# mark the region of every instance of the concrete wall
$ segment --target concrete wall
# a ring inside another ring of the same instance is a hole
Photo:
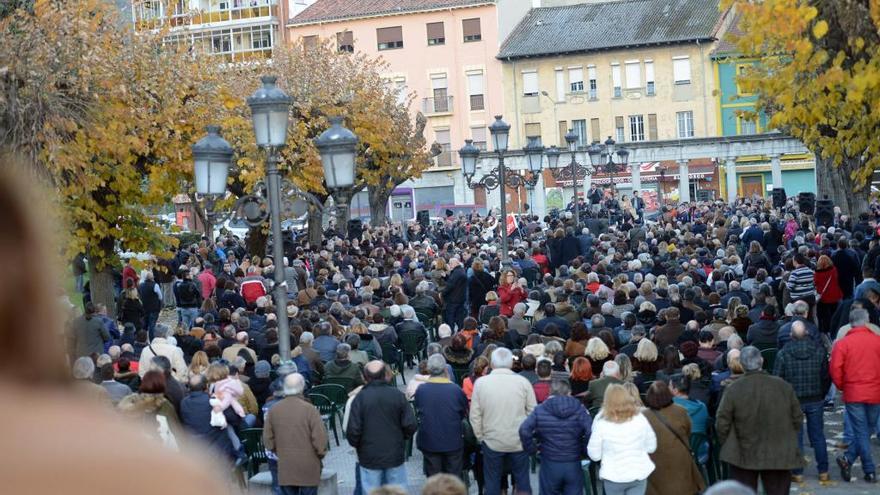
[[[630,140],[629,115],[644,115],[646,140],[648,138],[648,114],[656,114],[659,140],[677,138],[676,112],[693,111],[695,137],[717,136],[715,85],[709,54],[713,45],[692,43],[680,45],[638,48],[634,49],[504,61],[504,107],[507,112],[505,120],[511,125],[511,147],[525,146],[525,124],[540,123],[542,140],[545,145],[560,144],[558,121],[565,121],[568,128],[574,119],[585,119],[587,126],[587,141],[604,140],[610,135],[615,136],[615,116],[624,116],[626,141]],[[682,86],[673,83],[673,57],[689,56],[692,83]],[[539,91],[546,91],[550,97],[523,97],[523,71],[538,71]],[[641,61],[641,90],[626,90],[625,61]],[[570,93],[569,67],[583,67],[585,92]],[[645,89],[645,60],[653,60],[656,96],[647,96]],[[622,98],[613,98],[612,63],[620,63],[623,91]],[[591,101],[588,94],[588,68],[591,64],[596,67],[598,92],[596,101]],[[556,71],[562,69],[565,93],[561,99],[557,92]],[[591,133],[590,121],[595,118],[599,119],[599,134]]]

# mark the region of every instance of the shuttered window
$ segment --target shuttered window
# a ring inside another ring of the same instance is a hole
[[[390,49],[403,48],[402,26],[396,26],[398,27],[378,28],[377,31],[377,38],[378,50],[386,50]]]
[[[594,141],[601,141],[600,122],[600,118],[591,118],[591,132]]]
[[[639,61],[627,61],[625,65],[626,89],[637,89],[641,88],[641,66]]]
[[[675,84],[689,84],[691,80],[690,62],[689,57],[686,56],[682,57],[673,57],[673,75]]]
[[[481,41],[481,27],[479,18],[473,18],[471,19],[463,19],[462,24],[464,42]]]
[[[445,44],[445,30],[443,22],[426,23],[427,39],[427,44],[430,46]]]
[[[657,120],[657,114],[648,114],[648,139],[653,141],[658,139]]]
[[[539,92],[538,80],[538,76],[537,72],[522,72],[523,84],[523,96],[537,96]]]
[[[351,53],[354,52],[353,39],[353,32],[349,31],[345,31],[336,33],[337,41],[337,47],[338,51],[343,52],[347,52]]]

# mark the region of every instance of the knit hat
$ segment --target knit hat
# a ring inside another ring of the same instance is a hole
[[[257,378],[265,378],[269,376],[271,371],[271,367],[270,363],[264,360],[260,360],[255,364],[254,373]]]

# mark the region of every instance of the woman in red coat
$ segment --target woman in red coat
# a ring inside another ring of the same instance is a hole
[[[817,267],[814,276],[815,287],[818,295],[817,312],[819,330],[826,333],[831,331],[831,319],[837,308],[838,304],[843,297],[842,291],[838,282],[838,273],[831,259],[827,255],[823,255],[818,258]]]
[[[497,291],[500,302],[500,313],[502,316],[509,317],[513,316],[513,308],[517,303],[527,300],[527,294],[526,289],[522,288],[514,271],[507,270],[502,273],[500,284]]]
[[[539,267],[543,275],[550,274],[550,263],[548,257],[544,254],[542,249],[536,246],[533,250],[532,258]]]

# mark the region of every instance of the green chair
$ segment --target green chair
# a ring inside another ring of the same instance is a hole
[[[318,394],[326,396],[333,404],[340,423],[342,422],[345,405],[348,399],[348,389],[341,384],[331,383],[326,383],[311,388],[309,391],[310,394]]]
[[[383,361],[390,366],[396,377],[398,374],[402,380],[404,385],[406,385],[406,381],[403,373],[404,369],[402,355],[403,355],[393,344],[387,343],[382,343],[381,346],[383,357]],[[397,356],[396,360],[388,356]]]
[[[334,404],[328,397],[321,394],[313,393],[309,393],[308,396],[309,401],[316,407],[324,420],[328,422],[333,433],[337,446],[340,446],[339,438],[336,420],[336,410]]]
[[[451,365],[454,376],[454,380],[460,387],[463,383],[463,381],[469,374],[470,370],[467,365],[457,365],[453,364]]]
[[[778,352],[778,349],[774,347],[775,348],[766,348],[761,350],[761,355],[763,359],[763,370],[773,373],[776,356]]]
[[[601,484],[596,475],[596,463],[589,460],[582,460],[581,463],[584,480],[584,495],[598,495],[599,491],[599,487],[597,485],[597,481]]]
[[[335,385],[342,386],[346,395],[356,387],[355,381],[351,378],[339,376],[334,377],[326,376],[322,379],[321,385]],[[343,403],[344,406],[344,400]]]
[[[418,312],[417,310],[416,315],[418,321],[422,323],[428,331],[432,341],[438,341],[437,331],[437,327],[436,316],[425,312]]]
[[[259,470],[260,465],[264,463],[268,464],[268,459],[266,455],[266,450],[262,441],[263,428],[249,428],[241,431],[239,434],[248,459],[247,465],[248,477],[254,476]]]
[[[403,362],[412,366],[412,359],[418,360],[427,358],[426,353],[427,339],[426,335],[415,332],[403,332],[399,335]]]

